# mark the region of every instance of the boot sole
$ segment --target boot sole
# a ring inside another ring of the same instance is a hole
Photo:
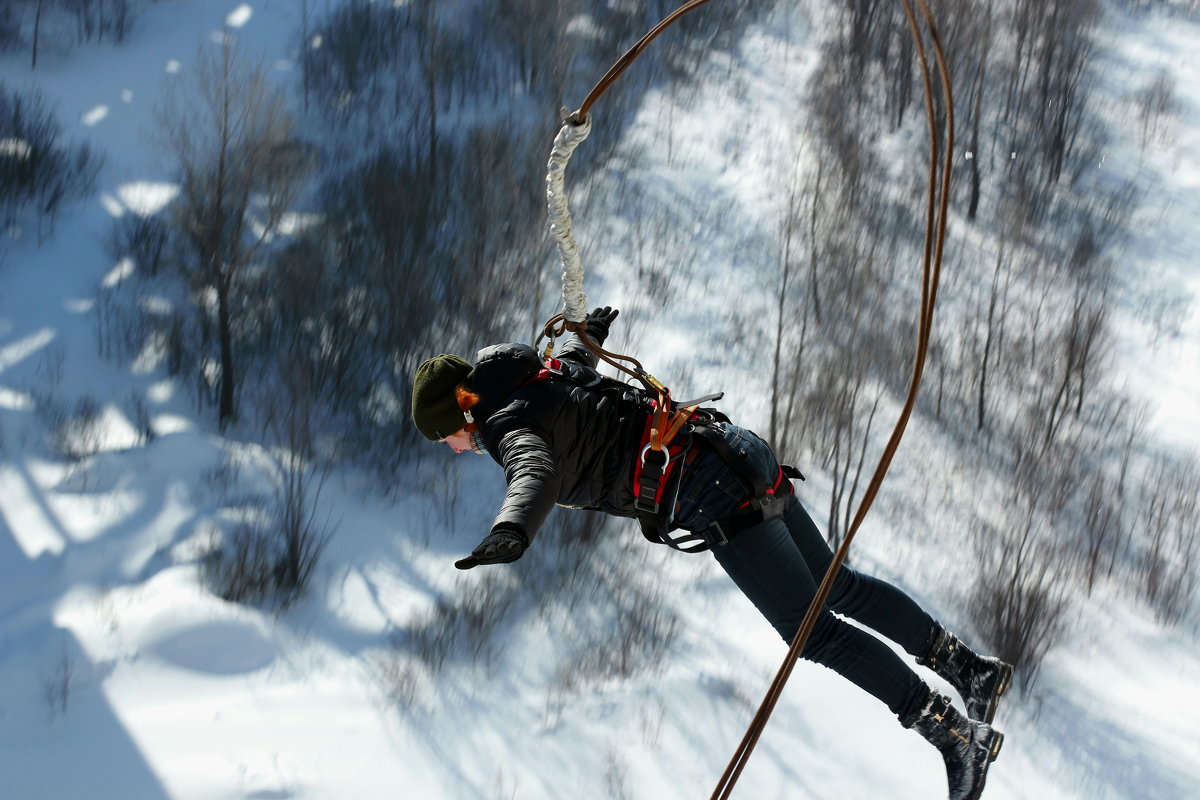
[[[990,744],[988,752],[988,762],[989,764],[995,761],[1000,751],[1005,738],[1004,734],[994,731],[994,738]]]
[[[977,782],[970,793],[966,796],[967,800],[979,800],[983,792],[990,765],[996,760],[1004,741],[1005,735],[993,729],[990,732],[991,737],[988,743],[987,752],[987,760],[982,768]]]
[[[999,700],[1006,692],[1010,686],[1013,675],[1013,667],[1007,663],[1003,664],[998,677],[996,686],[992,694],[992,699],[988,706],[987,712],[983,721],[990,725],[993,721],[998,708]]]

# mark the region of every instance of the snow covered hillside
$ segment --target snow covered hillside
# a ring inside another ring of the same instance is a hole
[[[226,602],[205,588],[197,562],[223,519],[229,495],[269,496],[279,464],[268,448],[230,434],[158,365],[124,367],[97,354],[96,296],[127,277],[104,247],[115,218],[154,213],[176,198],[169,168],[152,142],[154,103],[205,42],[231,33],[293,92],[302,12],[316,5],[296,0],[165,0],[146,5],[127,44],[49,48],[32,71],[27,52],[0,53],[0,82],[45,93],[71,141],[88,143],[107,158],[93,194],[59,214],[56,231],[42,244],[28,224],[0,240],[0,798],[6,800],[605,799],[654,800],[708,797],[785,652],[781,641],[708,557],[689,557],[645,545],[631,524],[608,527],[588,568],[588,592],[567,601],[539,597],[538,558],[557,558],[547,533],[518,569],[457,571],[450,565],[477,543],[504,485],[491,460],[431,451],[381,492],[376,478],[347,469],[331,475],[319,500],[333,530],[308,594],[283,612]],[[686,376],[686,395],[719,389],[751,428],[767,423],[759,369],[721,360],[731,302],[754,309],[758,277],[730,269],[788,200],[776,188],[780,154],[772,149],[817,62],[822,15],[800,9],[771,15],[736,46],[700,65],[704,91],[688,104],[652,90],[588,190],[626,203],[624,215],[603,216],[603,201],[580,196],[577,230],[586,250],[590,299],[623,308],[621,341],[641,353],[657,342],[651,372]],[[1081,606],[1030,695],[1008,697],[995,723],[1008,737],[984,793],[991,800],[1171,800],[1200,797],[1200,644],[1195,619],[1167,627],[1140,605],[1102,590]],[[1152,403],[1151,437],[1184,450],[1200,448],[1200,23],[1167,2],[1145,12],[1110,11],[1100,62],[1115,96],[1163,67],[1176,78],[1178,108],[1173,135],[1139,156],[1133,126],[1104,153],[1104,164],[1151,187],[1123,256],[1131,303],[1120,309],[1119,361],[1130,389]],[[827,670],[801,662],[733,796],[743,798],[941,798],[946,777],[938,754],[871,699]],[[930,588],[963,560],[941,532],[920,541],[902,515],[909,504],[938,504],[920,478],[943,471],[938,448],[955,446],[915,420],[874,515],[856,542],[855,565],[902,585],[949,622],[966,618]],[[694,240],[686,299],[661,316],[647,290],[613,253],[650,234],[628,227],[637,198],[726,209],[723,226],[671,234]],[[439,618],[452,598],[503,598],[501,610],[483,618],[502,632],[476,658],[420,659],[396,640]],[[645,621],[665,642],[662,660],[618,678],[597,663],[625,618]],[[831,479],[808,468],[801,495],[821,523]],[[681,330],[704,331],[713,346],[700,358]],[[87,440],[83,458],[67,458],[55,439]],[[63,428],[81,402],[93,410],[84,429]],[[945,475],[959,496],[972,495],[972,475]],[[447,486],[466,487],[452,509],[438,506]]]

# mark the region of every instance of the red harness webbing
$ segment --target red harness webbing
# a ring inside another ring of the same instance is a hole
[[[657,414],[651,411],[647,416],[637,454],[632,484],[633,493],[639,504],[653,508],[656,514],[661,505],[662,498],[677,463],[685,446],[673,438],[656,452],[665,453],[665,461],[661,466],[651,463],[648,471],[646,457],[653,449],[653,439],[655,435],[655,422]],[[688,417],[689,421],[696,416],[693,411]]]

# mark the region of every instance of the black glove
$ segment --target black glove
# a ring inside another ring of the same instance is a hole
[[[524,532],[515,527],[497,529],[484,538],[478,546],[473,550],[471,555],[455,562],[455,567],[461,570],[466,570],[481,565],[509,563],[519,559],[528,546],[528,539]]]
[[[608,335],[611,324],[619,314],[618,310],[610,307],[596,308],[586,316],[586,335],[601,346]]]

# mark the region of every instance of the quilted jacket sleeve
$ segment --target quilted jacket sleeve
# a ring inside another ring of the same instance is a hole
[[[572,333],[564,340],[566,343],[560,352],[559,357],[565,360],[571,360],[593,368],[597,367],[598,363],[598,357],[583,345],[578,336]]]
[[[539,428],[528,426],[514,426],[500,434],[495,453],[496,458],[504,468],[507,485],[506,496],[493,524],[493,529],[517,526],[531,542],[554,506],[559,493],[561,476],[546,435]]]

